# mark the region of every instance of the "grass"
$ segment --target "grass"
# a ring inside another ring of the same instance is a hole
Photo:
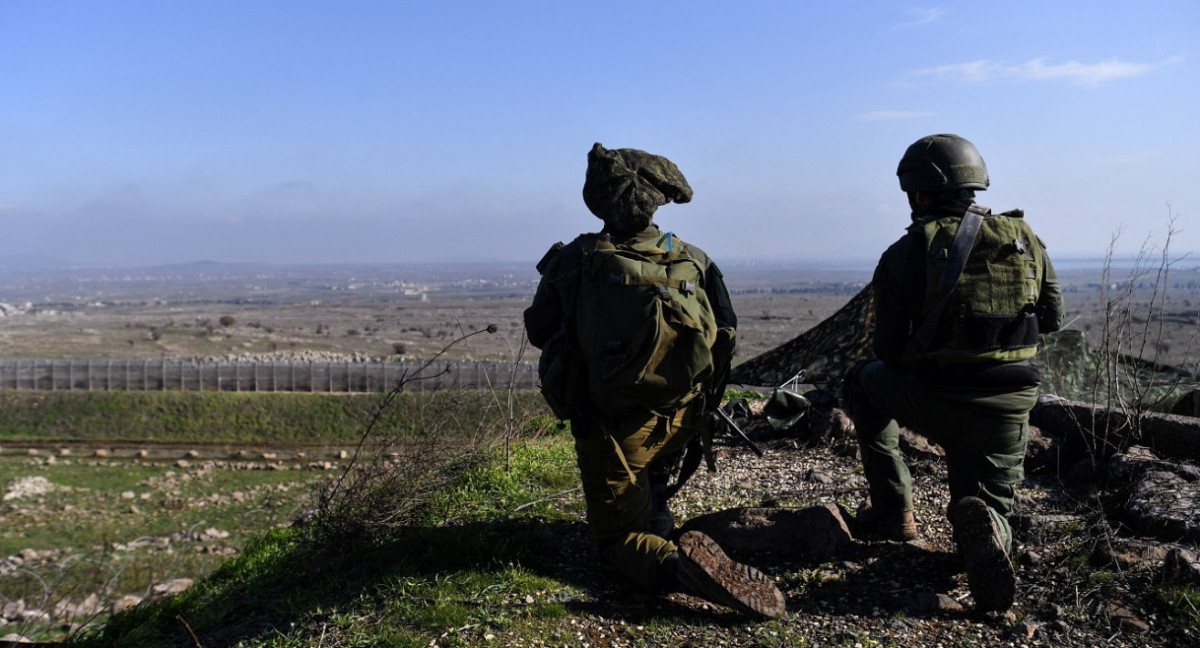
[[[299,444],[310,443],[348,444],[357,442],[366,424],[386,396],[381,394],[322,394],[215,392],[44,392],[40,391],[0,391],[0,443],[37,440],[148,441],[163,443]],[[437,401],[456,397],[453,392],[401,393],[388,406],[389,423],[402,432],[421,435],[421,412],[437,408]],[[467,407],[457,410],[463,420],[481,420],[490,403],[486,397],[463,400]],[[529,411],[541,406],[536,392],[518,393],[519,408]]]
[[[544,567],[543,552],[557,544],[561,527],[579,525],[576,517],[556,510],[546,497],[573,483],[575,467],[569,436],[516,443],[509,461],[496,449],[488,462],[473,467],[429,508],[427,524],[404,530],[383,541],[347,552],[308,543],[300,530],[288,528],[264,533],[202,583],[177,597],[118,615],[77,642],[81,646],[175,646],[189,641],[182,617],[205,645],[224,645],[235,636],[246,646],[311,645],[321,632],[335,645],[426,646],[434,639],[440,645],[473,645],[490,633],[505,632],[538,635],[553,633],[573,596],[557,576]]]
[[[29,479],[43,480],[49,491],[0,500],[0,558],[23,555],[20,569],[0,571],[0,604],[21,600],[31,607],[47,608],[58,602],[78,603],[91,592],[110,602],[125,594],[146,595],[151,586],[176,577],[204,578],[260,535],[290,523],[311,506],[315,487],[341,470],[310,469],[306,463],[263,462],[257,452],[237,460],[117,461],[73,448],[71,453],[12,454],[0,456],[0,495]],[[109,442],[130,441],[285,446],[293,443],[352,446],[360,440],[365,426],[380,410],[382,395],[179,393],[4,392],[0,394],[0,446],[35,441],[53,446],[74,440]],[[398,393],[377,421],[395,442],[426,437],[433,429],[427,425],[430,414],[452,404],[454,416],[464,422],[499,419],[485,414],[499,402],[485,393],[462,399],[458,393]],[[539,403],[536,393],[517,396],[517,415],[529,423],[519,433],[540,435],[553,430],[539,410],[526,413],[529,403]],[[0,627],[0,636],[15,631],[37,640],[62,638],[63,630],[34,623]],[[484,432],[477,425],[437,428],[437,440],[452,447]],[[511,482],[500,489],[510,493],[521,485]]]

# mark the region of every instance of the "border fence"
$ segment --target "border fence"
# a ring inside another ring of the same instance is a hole
[[[422,362],[380,362],[294,361],[276,362],[236,361],[218,362],[187,360],[91,360],[9,359],[0,361],[0,390],[85,391],[196,391],[366,393],[391,391],[404,379],[406,390],[473,389],[535,389],[537,384],[537,366],[530,363],[470,362],[443,362],[426,365]]]

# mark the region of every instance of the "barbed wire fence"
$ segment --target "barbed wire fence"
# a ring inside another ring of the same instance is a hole
[[[411,379],[417,370],[429,378],[411,382],[411,388],[422,390],[460,389],[535,389],[537,384],[537,366],[532,363],[480,362],[449,362],[427,363],[419,361],[382,362],[312,361],[237,361],[82,359],[0,359],[0,390],[81,391],[192,391],[362,393],[389,392],[405,374]]]

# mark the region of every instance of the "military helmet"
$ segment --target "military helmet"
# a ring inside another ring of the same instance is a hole
[[[898,166],[897,172],[901,189],[906,192],[919,191],[948,191],[958,189],[985,190],[989,187],[988,173],[984,161],[975,147],[970,141],[953,134],[938,134],[924,137],[908,147]]]

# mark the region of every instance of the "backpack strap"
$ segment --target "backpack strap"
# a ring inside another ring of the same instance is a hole
[[[965,212],[948,253],[947,262],[940,278],[936,301],[928,316],[909,340],[902,357],[902,365],[913,366],[918,356],[925,351],[932,340],[950,296],[957,284],[978,234],[983,218],[990,216],[990,210],[972,203]]]

